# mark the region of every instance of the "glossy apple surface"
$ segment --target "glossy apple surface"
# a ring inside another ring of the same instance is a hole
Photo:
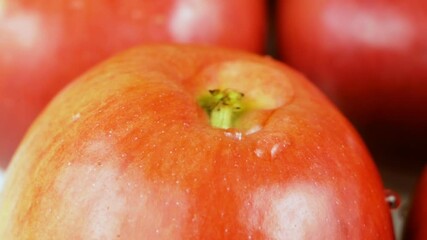
[[[235,51],[193,46],[169,46],[153,45],[133,49],[118,55],[88,72],[70,85],[56,97],[34,123],[15,154],[6,177],[6,183],[0,202],[0,239],[109,239],[113,238],[134,239],[324,239],[393,239],[390,214],[384,196],[382,183],[371,158],[360,138],[348,122],[317,89],[300,74],[271,58]],[[228,109],[234,111],[230,127],[212,127],[212,118],[218,112],[205,110],[218,90],[225,92],[231,90],[213,109],[226,114]]]
[[[357,124],[364,125],[377,124],[377,128],[388,125],[387,132],[398,130],[418,132],[422,128],[427,133],[427,46],[427,2],[419,0],[398,1],[384,0],[360,1],[321,0],[317,1],[305,0],[281,0],[278,6],[278,30],[280,50],[283,60],[304,73],[327,93],[342,110]]]
[[[427,164],[423,171],[420,179],[416,188],[407,224],[406,225],[405,240],[420,240],[427,239]]]
[[[30,123],[53,96],[68,82],[96,63],[114,53],[139,43],[154,42],[192,42],[221,45],[221,46],[259,52],[263,52],[265,33],[265,1],[261,0],[151,0],[147,1],[133,0],[118,1],[114,0],[0,0],[0,133],[0,166],[5,167]]]

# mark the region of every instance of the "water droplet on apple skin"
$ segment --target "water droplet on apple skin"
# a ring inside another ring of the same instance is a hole
[[[278,158],[283,151],[290,145],[290,141],[288,136],[286,134],[277,132],[278,133],[270,133],[266,132],[261,135],[257,136],[258,141],[257,139],[255,146],[254,153],[258,158],[269,157],[270,159],[274,159]]]
[[[81,115],[80,113],[75,113],[77,114],[73,114],[71,118],[71,121],[74,122],[75,122],[80,119]]]
[[[244,134],[241,132],[236,130],[232,130],[228,129],[229,130],[224,131],[224,136],[227,136],[225,137],[237,140],[242,141],[244,137]]]
[[[394,210],[395,209],[399,208],[399,207],[401,204],[401,200],[400,195],[396,192],[392,190],[388,189],[385,189],[384,192],[385,196],[385,200],[387,203],[390,209]]]

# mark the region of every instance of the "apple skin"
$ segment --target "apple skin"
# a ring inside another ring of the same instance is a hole
[[[158,42],[188,42],[206,44],[212,44],[258,52],[262,52],[264,48],[266,25],[266,3],[262,0],[209,0],[205,1],[193,0],[153,0],[149,1],[131,0],[120,1],[112,0],[67,0],[63,1],[49,0],[0,0],[0,101],[0,166],[6,167],[19,142],[31,123],[54,95],[67,83],[98,62],[119,51],[139,43]]]
[[[304,76],[273,59],[243,52],[211,47],[166,45],[148,45],[129,50],[106,61],[84,74],[58,94],[33,124],[14,156],[6,176],[6,182],[0,201],[0,239],[110,239],[118,237],[125,239],[297,239],[393,239],[392,223],[379,174],[365,146],[354,129],[342,115]],[[231,88],[244,93],[252,107],[233,129],[211,128],[206,112],[198,105],[198,97],[210,89]]]
[[[278,16],[277,22],[280,53],[284,61],[304,73],[323,90],[352,121],[361,127],[369,127],[372,131],[379,127],[386,131],[396,131],[417,133],[421,130],[427,134],[427,57],[427,2],[418,0],[400,1],[375,0],[371,1],[309,0],[284,0],[278,2],[277,10]]]
[[[413,199],[411,208],[406,226],[405,233],[405,240],[420,240],[427,239],[427,204],[426,206],[427,200],[427,165],[425,165],[420,178],[417,186],[415,192]]]

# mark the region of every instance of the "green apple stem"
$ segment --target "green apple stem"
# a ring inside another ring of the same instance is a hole
[[[231,89],[226,89],[222,90],[218,89],[208,91],[210,94],[201,98],[199,101],[200,106],[208,113],[210,120],[211,126],[218,128],[227,129],[233,127],[234,122],[237,117],[243,110],[243,106],[242,101],[244,94],[235,90]]]

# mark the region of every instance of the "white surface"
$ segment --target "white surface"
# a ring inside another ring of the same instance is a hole
[[[3,189],[5,175],[5,173],[4,169],[0,168],[0,193]]]

